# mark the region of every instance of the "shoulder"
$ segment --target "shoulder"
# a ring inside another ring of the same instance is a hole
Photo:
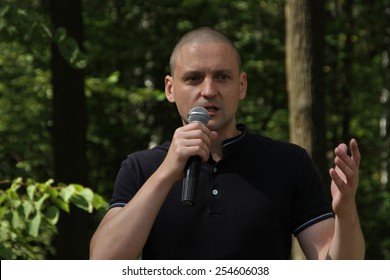
[[[170,142],[164,142],[163,144],[159,145],[156,146],[150,149],[147,149],[134,152],[129,154],[125,160],[124,159],[123,163],[127,163],[134,162],[134,161],[142,163],[153,162],[163,159],[166,155],[170,145]]]
[[[154,147],[150,149],[141,150],[129,154],[126,159],[122,161],[121,167],[118,175],[121,177],[124,176],[136,176],[147,177],[157,169],[164,159],[170,146],[170,142],[166,142],[162,144]]]
[[[112,198],[110,202],[110,207],[123,206],[130,200],[144,183],[156,170],[164,159],[170,146],[170,142],[165,142],[164,144],[148,149],[139,151],[129,154],[125,160],[123,160],[115,181],[115,186]]]
[[[280,157],[278,156],[284,157],[288,156],[301,157],[307,155],[307,151],[303,147],[286,141],[278,140],[265,136],[254,134],[249,134],[247,138],[247,146],[251,148],[251,149],[255,149],[260,151],[265,154],[271,154],[274,158],[275,156]]]
[[[277,170],[285,175],[284,177],[292,179],[291,176],[295,179],[298,174],[313,173],[315,169],[313,161],[306,150],[302,147],[298,145],[284,141],[273,139],[265,136],[250,134],[246,138],[245,142],[241,146],[241,150],[245,160],[250,164],[271,172]]]
[[[254,151],[258,150],[266,153],[269,152],[273,152],[284,153],[288,152],[297,153],[306,153],[305,149],[295,144],[285,141],[279,140],[258,134],[253,133],[243,124],[238,124],[237,129],[241,131],[241,134],[233,138],[225,140],[223,144],[224,148],[233,149],[238,148],[242,150],[250,150]]]

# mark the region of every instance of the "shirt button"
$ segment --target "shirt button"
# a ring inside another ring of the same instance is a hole
[[[217,173],[218,170],[217,167],[214,167],[213,169],[213,173]]]
[[[218,190],[216,189],[214,189],[213,188],[212,193],[214,196],[218,195]]]

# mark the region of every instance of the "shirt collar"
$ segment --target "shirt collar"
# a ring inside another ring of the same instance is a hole
[[[241,133],[235,137],[224,140],[222,145],[223,149],[223,158],[225,158],[231,153],[239,148],[245,143],[247,138],[249,134],[249,132],[247,128],[244,124],[237,124],[237,129],[242,132]]]

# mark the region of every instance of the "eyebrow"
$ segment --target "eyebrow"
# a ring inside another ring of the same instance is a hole
[[[211,71],[213,75],[218,74],[228,74],[232,75],[234,71],[230,69],[216,69]],[[189,70],[183,73],[183,77],[193,75],[197,75],[205,73],[205,71],[203,70]]]

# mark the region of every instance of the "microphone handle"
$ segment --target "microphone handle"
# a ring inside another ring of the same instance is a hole
[[[198,185],[199,175],[200,174],[201,158],[198,156],[192,156],[194,157],[190,157],[187,163],[185,171],[185,175],[183,179],[183,185],[182,192],[181,203],[186,206],[192,206],[194,202],[193,195],[194,197],[195,190]]]

